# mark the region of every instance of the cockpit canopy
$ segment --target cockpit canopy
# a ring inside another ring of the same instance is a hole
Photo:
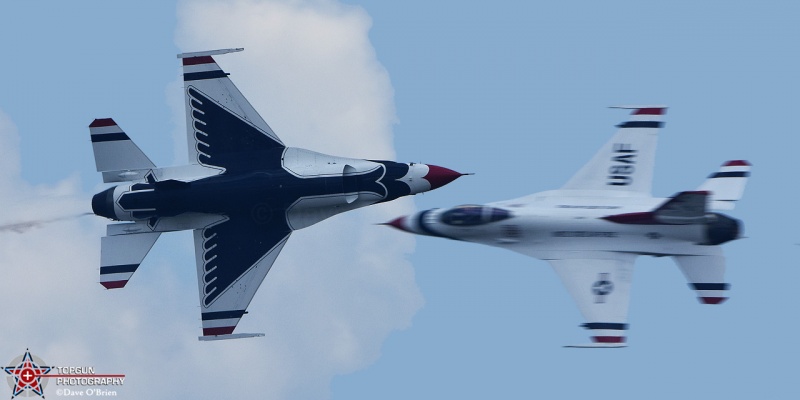
[[[445,224],[453,226],[474,226],[503,220],[512,217],[510,212],[502,209],[491,207],[476,205],[463,205],[451,209],[443,213],[440,217],[440,221]]]

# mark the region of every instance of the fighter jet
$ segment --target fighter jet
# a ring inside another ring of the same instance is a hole
[[[480,205],[463,205],[448,209],[433,209],[395,219],[387,224],[406,232],[484,244],[507,249],[549,262],[571,295],[587,322],[581,326],[591,331],[592,343],[573,347],[626,347],[627,314],[634,261],[640,255],[672,257],[703,304],[721,304],[730,286],[724,281],[725,261],[720,244],[742,237],[742,222],[709,209],[730,210],[742,196],[751,167],[746,160],[727,161],[696,190],[682,192],[665,199],[650,196],[657,136],[666,106],[623,106],[632,111],[628,120],[618,125],[619,130],[581,170],[559,190],[547,191],[516,199]]]
[[[91,201],[94,214],[124,223],[109,224],[101,243],[100,283],[107,289],[121,288],[126,285],[162,232],[193,230],[202,326],[202,341],[264,335],[233,333],[254,295],[293,231],[308,227],[339,213],[439,188],[462,176],[453,170],[433,165],[338,157],[286,146],[244,97],[212,56],[243,50],[226,49],[177,55],[182,60],[187,133],[190,165],[157,168],[113,119],[96,119],[89,126],[97,171],[102,173],[104,183],[119,183],[95,195]]]

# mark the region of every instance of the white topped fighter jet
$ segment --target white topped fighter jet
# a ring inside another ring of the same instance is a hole
[[[251,300],[293,231],[307,227],[342,212],[431,190],[445,185],[462,175],[446,168],[425,164],[343,158],[286,146],[253,108],[211,56],[242,50],[230,49],[182,54],[186,123],[190,165],[157,168],[112,119],[96,119],[89,125],[97,171],[102,173],[104,182],[118,184],[95,195],[92,200],[93,213],[113,220],[130,222],[110,224],[101,242],[100,283],[108,289],[122,288],[126,285],[162,232],[193,229],[203,335],[201,341],[263,335],[233,333]]]
[[[624,347],[626,342],[627,316],[634,261],[639,255],[672,256],[703,304],[719,304],[725,300],[729,285],[724,281],[725,261],[720,244],[742,237],[741,221],[709,210],[731,210],[742,195],[751,168],[748,162],[740,160],[726,162],[697,189],[680,193],[665,199],[650,196],[657,136],[666,106],[624,106],[632,111],[628,120],[618,126],[619,130],[581,170],[559,190],[547,191],[516,199],[481,205],[464,205],[448,209],[433,209],[395,219],[387,224],[401,230],[417,234],[474,242],[507,249],[549,262],[573,298],[587,322],[581,326],[592,331],[592,343],[576,347]]]

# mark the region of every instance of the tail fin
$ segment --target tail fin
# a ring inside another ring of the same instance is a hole
[[[631,196],[650,196],[651,191],[658,131],[664,124],[662,120],[667,110],[666,106],[621,106],[616,108],[630,109],[631,113],[625,121],[617,126],[619,130],[561,189],[574,190],[607,190],[626,193]]]
[[[112,118],[96,119],[89,125],[97,171],[102,173],[104,182],[116,182],[142,180],[148,172],[156,167],[152,162],[127,135]]]
[[[716,173],[711,174],[708,178],[697,190],[711,192],[710,201],[710,209],[731,210],[735,208],[735,202],[741,199],[751,170],[751,164],[743,160],[734,160],[724,163]]]
[[[142,229],[140,225],[135,223],[125,223],[121,224],[112,224],[107,227],[107,236],[101,238],[101,256],[100,283],[107,289],[121,288],[125,286],[159,237],[162,232],[152,232]]]

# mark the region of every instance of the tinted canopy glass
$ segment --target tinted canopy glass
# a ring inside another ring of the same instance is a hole
[[[440,218],[441,222],[449,225],[458,226],[470,226],[479,225],[506,219],[511,217],[511,213],[502,209],[484,206],[474,205],[463,205],[451,209],[443,213]]]

